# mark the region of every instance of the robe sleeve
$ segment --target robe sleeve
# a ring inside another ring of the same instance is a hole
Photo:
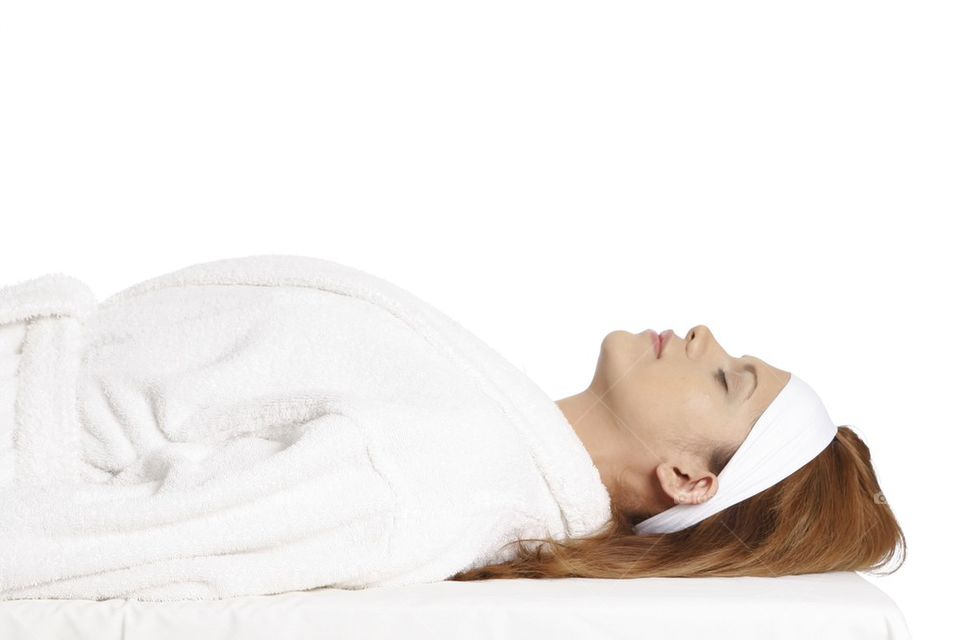
[[[350,418],[332,411],[298,426],[278,431],[274,439],[245,433],[209,454],[190,442],[157,450],[118,483],[77,486],[7,487],[0,492],[0,598],[152,598],[217,598],[305,589],[321,586],[363,586],[357,580],[383,561],[389,548],[394,500],[391,484],[374,465],[361,432]],[[83,509],[56,509],[56,505],[66,499],[83,503]]]

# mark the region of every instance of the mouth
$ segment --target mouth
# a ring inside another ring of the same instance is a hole
[[[656,344],[657,358],[659,359],[662,355],[665,345],[670,338],[675,335],[672,330],[668,329],[655,336],[654,340]]]

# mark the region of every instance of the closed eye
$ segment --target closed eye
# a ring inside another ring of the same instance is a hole
[[[723,387],[725,391],[728,391],[728,386],[726,377],[725,373],[722,369],[718,369],[715,376]]]

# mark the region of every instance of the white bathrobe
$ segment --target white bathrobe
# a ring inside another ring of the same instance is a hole
[[[194,265],[132,286],[99,303],[85,283],[64,274],[51,274],[0,289],[0,598],[70,598],[205,599],[332,587],[353,589],[445,580],[463,569],[511,559],[513,547],[497,550],[516,536],[565,538],[592,534],[610,518],[610,497],[591,458],[556,404],[529,378],[466,329],[412,294],[378,277],[335,262],[303,256],[259,255]]]

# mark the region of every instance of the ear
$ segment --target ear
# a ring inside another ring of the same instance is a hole
[[[676,504],[699,504],[705,502],[715,495],[719,487],[719,482],[717,476],[705,468],[690,462],[668,462],[659,463],[656,469],[656,474],[661,490]]]

